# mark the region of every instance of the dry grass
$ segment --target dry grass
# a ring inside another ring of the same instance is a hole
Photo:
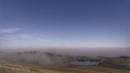
[[[54,68],[46,68],[38,66],[27,66],[23,65],[9,64],[0,64],[0,73],[130,73],[130,71],[128,70],[122,70],[110,68],[96,67],[68,67]]]

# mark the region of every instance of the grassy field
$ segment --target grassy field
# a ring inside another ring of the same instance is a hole
[[[67,62],[67,64],[69,60],[73,59],[73,57],[64,56],[51,54],[49,53],[41,53],[37,52],[39,53],[31,52],[26,52],[22,53],[9,53],[1,54],[0,57],[0,73],[130,73],[130,70],[128,70],[129,68],[127,69],[121,66],[121,69],[116,69],[119,67],[116,65],[123,63],[123,64],[128,62],[121,59],[115,58],[102,58],[104,59],[104,63],[100,64],[102,65],[94,66],[85,66],[87,67],[79,66],[75,66],[67,67],[69,66],[65,63]],[[101,67],[105,65],[104,64],[108,66],[103,67]],[[48,68],[47,68],[48,66],[52,66]],[[117,67],[112,67],[115,66]]]
[[[6,63],[4,64],[0,64],[0,73],[130,73],[130,71],[128,70],[115,69],[111,68],[97,67],[67,67],[53,68],[48,68],[37,66],[33,66],[27,65],[29,66],[25,65],[12,64],[8,64]]]

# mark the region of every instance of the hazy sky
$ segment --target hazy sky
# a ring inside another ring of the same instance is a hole
[[[22,47],[45,48],[47,47],[52,48],[57,47],[66,48],[95,47],[129,47],[130,33],[130,0],[0,0],[0,46],[3,48],[17,48]]]

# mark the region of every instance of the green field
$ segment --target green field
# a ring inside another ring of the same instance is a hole
[[[130,71],[129,70],[115,69],[111,68],[97,67],[96,66],[94,67],[90,66],[92,67],[88,66],[90,67],[63,67],[51,68],[47,68],[39,66],[26,65],[22,65],[14,64],[4,63],[6,64],[0,64],[0,73],[130,73]]]

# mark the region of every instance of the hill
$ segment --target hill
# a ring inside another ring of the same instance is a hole
[[[25,65],[21,65],[15,64],[3,63],[5,64],[0,64],[0,73],[130,73],[130,71],[128,70],[123,70],[110,68],[96,67],[91,67],[93,66],[89,67],[63,67],[57,68],[59,67],[55,68],[47,68],[39,66]]]

